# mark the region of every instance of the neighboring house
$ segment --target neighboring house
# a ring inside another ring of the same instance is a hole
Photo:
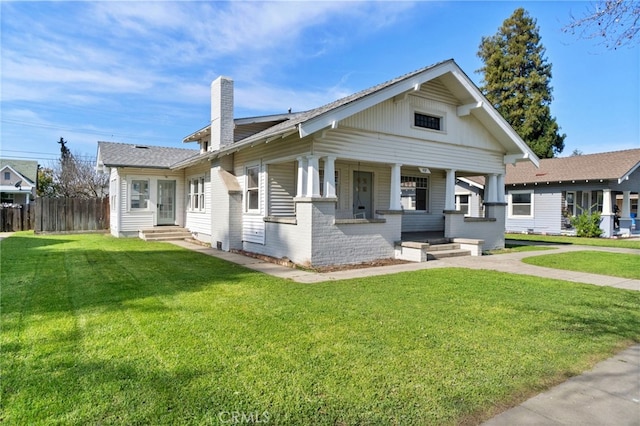
[[[38,165],[37,161],[25,160],[0,159],[0,202],[3,204],[28,204],[35,199],[36,193],[36,186],[38,169]]]
[[[184,226],[198,239],[222,250],[243,250],[316,266],[359,263],[396,256],[396,243],[411,232],[436,232],[448,238],[457,237],[484,240],[484,250],[504,246],[504,165],[521,161],[537,165],[538,159],[452,59],[416,71],[310,111],[240,119],[233,118],[233,81],[222,76],[211,84],[211,124],[186,137],[183,142],[197,144],[198,152],[98,142],[97,167],[111,173],[112,233],[118,236],[137,235],[139,229],[171,223]],[[485,192],[484,217],[466,217],[456,206],[456,178],[482,175],[490,185]]]
[[[633,225],[638,213],[638,192],[640,192],[640,149],[627,150],[540,160],[539,169],[523,162],[508,167],[505,182],[507,205],[506,231],[511,232],[526,232],[556,234],[575,232],[570,223],[571,218],[584,212],[602,212],[601,228],[605,237],[637,231]],[[614,203],[619,207],[620,224],[619,229],[614,227]]]
[[[460,177],[456,179],[455,201],[456,209],[464,213],[468,217],[485,217],[485,211],[483,202],[485,178],[481,176],[476,176],[474,177]]]

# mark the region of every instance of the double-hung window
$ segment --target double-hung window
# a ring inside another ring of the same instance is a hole
[[[246,168],[246,185],[245,189],[246,207],[246,211],[251,212],[259,212],[259,199],[260,195],[259,178],[259,166],[251,166]]]
[[[148,208],[149,194],[149,180],[131,180],[130,203],[130,209],[134,210],[135,209],[139,210]]]
[[[576,216],[576,192],[574,191],[567,191],[565,197],[565,211],[568,216]]]
[[[469,214],[469,196],[468,194],[462,195],[463,194],[459,195],[456,195],[456,210],[457,210],[467,215]]]
[[[190,211],[204,211],[205,207],[204,196],[204,185],[205,179],[202,175],[201,177],[196,177],[189,179],[189,207]]]
[[[429,190],[428,179],[427,177],[407,176],[401,176],[401,204],[404,210],[429,211]]]
[[[512,217],[533,217],[533,191],[512,191],[509,195],[509,215]]]
[[[602,212],[603,210],[603,191],[601,190],[595,190],[597,191],[592,191],[592,200],[591,211],[594,212]]]

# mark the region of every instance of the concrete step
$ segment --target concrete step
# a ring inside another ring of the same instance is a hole
[[[161,227],[139,230],[139,238],[148,241],[160,241],[181,240],[192,237],[192,233],[184,228],[176,226],[169,226],[167,227]]]
[[[434,260],[446,258],[450,257],[467,256],[471,256],[471,251],[462,249],[450,249],[448,250],[441,250],[433,251],[429,250],[427,253],[427,260]]]
[[[429,245],[427,249],[428,252],[437,251],[456,250],[460,249],[460,244],[458,243],[442,243],[444,244]]]

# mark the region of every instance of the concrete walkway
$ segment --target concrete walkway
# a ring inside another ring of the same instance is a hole
[[[477,257],[468,256],[448,258],[420,263],[412,263],[320,273],[297,270],[238,254],[224,252],[184,241],[174,241],[176,245],[233,262],[261,272],[302,283],[315,283],[327,281],[374,276],[426,269],[449,267],[492,270],[517,274],[531,275],[543,277],[640,291],[640,280],[631,279],[546,268],[527,264],[520,261],[526,257],[575,251],[597,251],[636,254],[640,256],[640,250],[630,249],[569,245],[549,245],[554,250],[521,252]]]
[[[482,424],[488,426],[548,425],[583,425],[640,426],[640,345],[635,345],[613,357],[598,364],[590,371],[575,377],[516,406]],[[640,280],[636,280],[540,267],[526,264],[521,261],[525,257],[584,250],[635,254],[639,256],[638,267],[640,267],[640,250],[568,245],[548,245],[555,250],[522,252],[478,257],[456,257],[433,261],[322,273],[317,273],[297,270],[236,254],[224,252],[181,241],[174,244],[236,263],[261,272],[302,283],[316,283],[326,281],[365,277],[434,268],[451,267],[492,270],[520,274],[640,291]]]

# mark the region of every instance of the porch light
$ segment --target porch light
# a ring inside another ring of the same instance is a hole
[[[427,167],[419,167],[419,171],[424,174],[430,174],[431,172],[429,168]]]

